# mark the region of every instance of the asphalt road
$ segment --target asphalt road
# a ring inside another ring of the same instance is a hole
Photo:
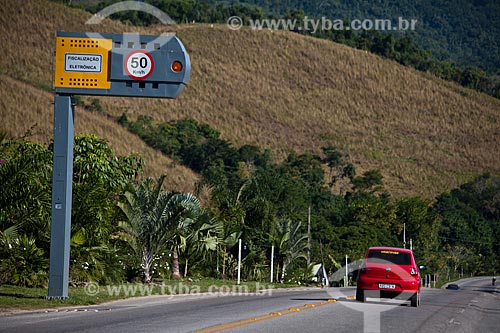
[[[147,332],[246,332],[386,332],[498,332],[500,325],[500,286],[492,287],[490,278],[474,278],[458,282],[460,290],[424,289],[422,295],[422,307],[411,308],[408,302],[376,299],[369,299],[364,305],[353,300],[355,288],[308,288],[267,292],[242,296],[224,295],[155,296],[138,299],[129,299],[97,306],[34,312],[0,316],[0,332],[104,332],[108,333]]]

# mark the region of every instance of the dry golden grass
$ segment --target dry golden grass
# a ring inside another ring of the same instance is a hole
[[[119,127],[113,120],[126,111],[132,119],[139,114],[148,114],[159,122],[188,117],[207,123],[236,145],[248,143],[272,149],[280,159],[290,150],[319,153],[321,146],[333,145],[348,153],[359,172],[374,168],[381,169],[388,187],[395,196],[414,194],[429,197],[456,186],[485,171],[500,172],[500,101],[399,65],[374,55],[333,43],[287,32],[255,31],[248,30],[231,31],[224,26],[193,25],[173,27],[190,53],[192,64],[191,83],[177,100],[170,100],[109,97],[100,99],[108,116],[78,110],[75,117],[78,131],[95,133],[109,140],[111,145],[120,153],[141,152],[149,164],[148,175],[158,175],[170,161],[149,149],[139,140]],[[98,26],[84,25],[90,14],[45,1],[31,1],[23,6],[9,6],[5,0],[0,0],[1,9],[0,21],[3,56],[0,60],[2,75],[1,91],[2,125],[13,135],[20,135],[34,123],[38,123],[36,140],[47,141],[51,134],[52,115],[51,94],[36,87],[51,86],[55,34],[57,30],[76,31],[127,32],[134,29],[109,20]],[[177,181],[190,188],[195,176],[178,166],[170,175],[181,173]],[[157,34],[165,31],[166,27],[158,26],[140,32]]]

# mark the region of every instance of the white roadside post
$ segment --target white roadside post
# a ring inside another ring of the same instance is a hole
[[[273,277],[274,271],[273,272],[274,261],[274,246],[272,246],[271,249],[271,259],[270,276],[270,282],[273,283]]]
[[[237,282],[238,286],[240,284],[241,268],[241,257],[242,245],[242,241],[243,240],[239,239],[238,246],[238,260],[237,277]]]

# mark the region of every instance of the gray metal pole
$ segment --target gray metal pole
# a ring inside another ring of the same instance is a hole
[[[311,262],[311,208],[309,205],[308,210],[308,220],[307,235],[308,239],[307,250],[307,259],[306,261],[308,268]]]
[[[405,250],[406,248],[406,223],[404,223],[403,238],[403,243]]]
[[[51,239],[50,246],[50,270],[49,275],[48,298],[58,298],[67,299],[68,295],[71,223],[72,195],[73,154],[74,138],[74,111],[70,95],[63,96],[55,96],[54,111],[54,137],[53,160],[52,199]]]
[[[348,285],[348,257],[346,254],[345,261],[345,276],[344,287],[347,287]]]

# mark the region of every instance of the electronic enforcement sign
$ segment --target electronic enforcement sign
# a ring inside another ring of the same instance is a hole
[[[73,152],[74,144],[74,106],[73,95],[95,95],[166,98],[177,98],[190,79],[190,58],[183,45],[178,38],[172,35],[155,36],[132,34],[109,34],[70,32],[58,32],[56,36],[56,48],[54,69],[54,128],[51,227],[49,281],[47,298],[68,298],[72,201]]]
[[[105,34],[74,32],[58,32],[56,38],[56,50],[54,84],[55,92],[59,94],[86,95],[127,96],[165,98],[175,98],[182,92],[190,77],[190,58],[181,41],[173,35],[162,35],[158,36],[131,34]]]

